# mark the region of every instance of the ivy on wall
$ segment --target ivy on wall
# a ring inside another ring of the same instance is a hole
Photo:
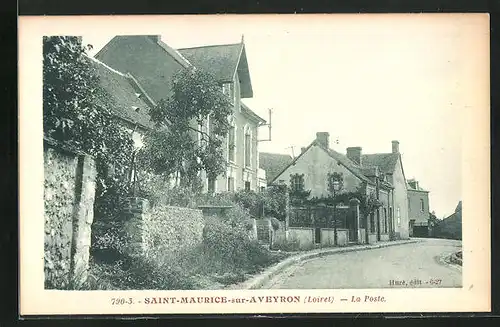
[[[80,38],[73,36],[44,36],[43,41],[43,124],[45,136],[52,138],[71,146],[94,157],[97,166],[96,215],[114,215],[119,207],[117,203],[120,197],[129,194],[128,183],[126,176],[130,165],[130,158],[133,148],[133,142],[129,133],[113,113],[112,109],[114,105],[112,98],[100,85],[99,77],[90,59],[86,54],[92,46],[83,46]],[[108,174],[108,163],[114,163],[114,175]]]

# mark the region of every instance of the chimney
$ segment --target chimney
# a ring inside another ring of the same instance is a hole
[[[362,148],[360,147],[348,147],[346,150],[346,154],[348,159],[349,159],[358,165],[361,165],[361,158]]]
[[[327,149],[329,149],[329,133],[327,132],[317,132],[316,135],[316,139],[321,145]]]
[[[306,148],[307,147],[301,147],[301,154],[305,152]]]
[[[392,143],[392,153],[399,153],[399,141],[395,140],[393,140]]]

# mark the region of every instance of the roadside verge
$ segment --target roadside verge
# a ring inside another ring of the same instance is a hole
[[[332,248],[326,248],[304,252],[299,254],[293,255],[278,263],[246,281],[241,283],[228,286],[226,289],[258,289],[273,277],[291,265],[297,264],[303,261],[324,256],[342,253],[366,250],[374,249],[405,244],[421,242],[423,240],[403,240],[401,241],[391,241],[374,244]]]

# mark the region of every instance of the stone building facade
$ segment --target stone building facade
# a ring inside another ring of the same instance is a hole
[[[407,205],[408,199],[406,184],[399,148],[399,142],[393,140],[391,153],[362,154],[362,147],[348,147],[345,155],[330,149],[329,136],[328,132],[318,132],[314,141],[307,147],[303,148],[301,154],[288,165],[272,180],[270,184],[284,184],[291,185],[292,176],[298,174],[303,176],[301,180],[303,189],[311,191],[310,197],[320,197],[328,195],[328,173],[337,172],[343,174],[343,192],[353,192],[361,188],[368,194],[374,194],[383,205],[368,219],[368,241],[372,243],[378,241],[393,239],[409,239],[409,225]]]
[[[184,69],[201,69],[212,74],[220,85],[221,91],[229,97],[234,105],[232,115],[228,118],[232,127],[225,140],[224,153],[227,159],[225,172],[212,181],[202,171],[203,189],[206,192],[234,191],[242,189],[259,190],[263,185],[263,178],[259,178],[258,132],[260,127],[267,122],[243,103],[242,99],[254,97],[243,38],[240,43],[221,45],[216,45],[177,49],[172,48],[161,40],[160,36],[154,35],[127,35],[115,37],[96,54],[95,58],[115,70],[130,77],[138,86],[138,94],[144,94],[143,98],[148,100],[152,106],[171,95],[174,75]],[[210,128],[210,117],[207,118],[201,127],[205,132]]]
[[[425,190],[421,188],[418,181],[414,179],[410,179],[407,183],[408,183],[408,204],[409,220],[410,224],[409,228],[410,236],[419,237],[425,237],[429,236],[429,221],[430,217],[429,198],[429,191]]]

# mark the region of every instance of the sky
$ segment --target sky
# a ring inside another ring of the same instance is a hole
[[[225,18],[162,17],[147,24],[93,31],[83,35],[83,41],[94,46],[93,54],[102,48],[115,34],[159,34],[164,42],[174,48],[240,42],[243,34],[254,94],[253,98],[242,100],[263,118],[268,118],[268,108],[272,108],[272,141],[259,143],[259,151],[292,154],[292,146],[295,154],[314,140],[316,132],[329,132],[332,148],[342,153],[350,146],[361,146],[363,153],[391,152],[391,140],[399,140],[406,179],[416,178],[423,188],[430,191],[430,208],[440,218],[451,214],[462,197],[461,176],[462,111],[467,107],[463,95],[466,90],[464,81],[474,65],[466,51],[471,37],[470,27],[460,19],[428,20],[415,13],[405,19],[388,19],[387,15],[378,15],[368,19],[362,15],[346,17],[342,15],[321,15],[305,19],[292,16],[284,20],[272,15],[257,17],[229,16]],[[267,138],[267,129],[262,127],[260,138]]]

